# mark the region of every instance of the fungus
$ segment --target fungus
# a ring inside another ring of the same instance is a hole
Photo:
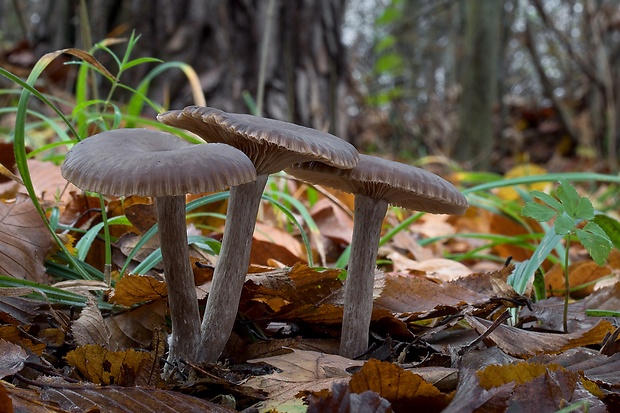
[[[206,141],[226,143],[243,151],[254,162],[258,177],[256,181],[231,188],[223,240],[220,255],[217,262],[201,328],[204,353],[200,360],[215,363],[223,350],[232,330],[238,309],[241,292],[248,268],[252,237],[261,198],[269,174],[277,172],[295,163],[316,160],[341,168],[353,168],[358,160],[358,153],[352,145],[333,135],[291,123],[249,115],[228,113],[213,108],[192,106],[181,110],[177,110],[158,115],[158,120],[165,124],[188,130],[198,135]]]
[[[255,180],[256,172],[252,163],[241,151],[224,144],[192,144],[168,133],[143,129],[120,129],[100,133],[78,143],[69,151],[61,168],[64,177],[81,189],[116,196],[138,195],[154,197],[160,236],[163,267],[167,285],[172,327],[172,337],[168,360],[175,361],[181,357],[190,361],[196,361],[200,348],[200,316],[188,252],[185,207],[185,194],[216,191]]]
[[[345,298],[340,355],[351,358],[358,356],[367,350],[369,329],[372,313],[375,265],[382,224],[389,204],[420,211],[443,214],[463,214],[468,206],[467,200],[453,185],[436,175],[416,167],[367,155],[360,155],[360,160],[355,168],[346,170],[316,162],[300,163],[286,169],[286,172],[304,181],[329,187],[355,194],[355,206],[354,225],[347,279],[345,283]]]

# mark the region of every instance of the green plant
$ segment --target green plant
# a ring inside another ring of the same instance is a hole
[[[612,243],[610,238],[604,230],[594,221],[595,215],[591,201],[586,197],[579,195],[574,187],[565,180],[561,180],[555,197],[540,191],[532,191],[530,195],[541,202],[530,201],[526,203],[522,210],[523,216],[532,218],[540,222],[548,222],[554,219],[553,228],[553,235],[544,238],[538,248],[545,250],[557,242],[559,237],[565,239],[567,251],[564,255],[563,266],[565,278],[565,297],[563,319],[563,326],[564,332],[568,332],[567,320],[569,296],[570,292],[568,267],[569,263],[569,256],[568,251],[571,241],[575,236],[598,265],[604,264],[612,248]]]

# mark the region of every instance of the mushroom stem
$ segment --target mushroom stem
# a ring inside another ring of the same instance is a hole
[[[231,187],[223,240],[219,257],[215,269],[201,328],[201,347],[200,362],[215,363],[224,349],[232,331],[237,313],[241,294],[249,263],[253,232],[262,195],[268,178],[268,174],[258,175],[257,181]]]
[[[186,212],[185,195],[159,197],[155,199],[163,266],[166,281],[172,326],[172,338],[168,357],[168,361],[174,363],[180,358],[194,363],[197,359],[200,341],[200,316],[191,265],[188,256],[188,243],[186,225]],[[165,374],[170,369],[164,369]]]
[[[368,349],[369,328],[372,315],[374,279],[377,254],[380,238],[382,223],[387,211],[388,202],[383,199],[376,199],[358,193],[355,197],[355,209],[354,224],[347,278],[345,284],[345,301],[340,349],[339,354],[344,357],[353,358],[362,354]]]

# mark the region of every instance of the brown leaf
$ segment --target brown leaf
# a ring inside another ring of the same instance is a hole
[[[275,270],[257,274],[248,275],[245,288],[255,299],[265,300],[269,298],[280,298],[285,301],[273,302],[273,308],[275,312],[284,305],[291,304],[298,306],[305,304],[317,304],[323,301],[334,292],[342,288],[342,283],[338,278],[342,270],[334,269],[328,269],[320,271],[304,264],[296,263],[292,268]]]
[[[21,297],[9,296],[4,296],[5,291],[15,290],[17,288],[7,288],[6,290],[0,287],[0,321],[12,324],[30,324],[41,304],[40,302],[30,299]]]
[[[617,311],[620,309],[620,282],[611,286],[603,288],[594,292],[583,300],[586,309],[597,309]]]
[[[96,344],[109,349],[110,341],[110,333],[107,328],[95,299],[89,299],[86,307],[82,309],[80,316],[77,320],[73,321],[71,325],[71,330],[77,345],[82,346],[89,344]]]
[[[40,356],[45,349],[46,345],[28,334],[23,327],[21,328],[11,325],[0,326],[0,338],[29,350]]]
[[[154,332],[160,328],[164,328],[165,324],[165,318],[168,308],[166,299],[160,299],[147,304],[136,307],[129,310],[104,319],[106,325],[111,334],[110,344],[115,347],[111,349],[119,350],[136,347],[147,348],[153,339]]]
[[[373,391],[389,401],[396,412],[404,412],[409,410],[411,406],[415,406],[419,411],[430,412],[438,412],[442,410],[448,405],[450,398],[441,392],[434,386],[427,382],[423,378],[392,363],[372,359],[365,363],[361,370],[352,376],[349,385],[352,392],[359,393],[369,390]]]
[[[605,320],[602,320],[590,329],[586,330],[575,331],[567,334],[560,334],[544,333],[522,330],[511,326],[503,325],[499,325],[487,338],[508,354],[517,357],[529,357],[543,353],[557,353],[571,348],[601,343],[606,333],[614,330],[612,324]],[[491,326],[492,322],[472,316],[466,314],[465,319],[479,334],[482,334]]]
[[[389,413],[393,411],[389,402],[374,392],[370,391],[366,391],[360,394],[351,393],[347,385],[343,383],[334,383],[332,387],[332,391],[330,395],[324,398],[320,398],[315,396],[310,396],[307,413]]]
[[[514,382],[507,383],[501,386],[492,388],[488,390],[480,386],[478,376],[475,369],[461,369],[459,376],[459,382],[456,393],[450,404],[442,413],[479,412],[505,412],[507,403],[511,395],[514,388]]]
[[[85,379],[96,384],[110,385],[114,384],[124,386],[154,386],[159,380],[160,371],[159,366],[159,361],[153,352],[139,351],[132,349],[116,352],[110,351],[98,345],[86,345],[71,351],[65,356],[67,363],[78,369]]]
[[[451,283],[438,283],[425,278],[390,273],[385,275],[385,285],[379,297],[375,302],[376,306],[382,308],[414,318],[428,318],[457,313],[461,306],[481,304],[487,301],[490,297],[472,291]]]
[[[542,355],[534,357],[529,361],[548,364],[553,363],[561,366],[566,369],[571,371],[582,372],[587,379],[592,381],[601,386],[608,388],[620,388],[620,352],[610,356],[603,355],[593,350],[587,349],[572,349],[556,355]]]
[[[46,255],[52,244],[50,235],[30,198],[19,195],[15,202],[9,203],[0,202],[0,274],[20,279],[24,279],[41,283],[45,283],[47,279],[43,263]]]
[[[424,276],[444,282],[451,281],[464,277],[471,274],[471,270],[461,263],[453,260],[442,258],[434,258],[423,261],[416,261],[408,258],[396,252],[393,252],[387,256],[393,263],[394,272],[401,272]]]
[[[587,390],[582,381],[579,373],[562,370],[555,371],[547,371],[542,375],[520,386],[516,387],[508,403],[508,409],[512,411],[529,412],[556,411],[576,402],[580,401],[587,402],[588,407],[587,411],[591,413],[606,413],[605,404],[594,395]]]
[[[0,379],[18,372],[24,367],[24,363],[28,356],[25,350],[19,346],[1,339],[0,340]]]
[[[594,281],[611,274],[611,268],[607,266],[598,266],[594,261],[583,261],[569,265],[569,284],[571,289],[578,286]],[[545,275],[545,285],[550,291],[550,295],[560,296],[564,296],[565,284],[565,277],[564,270],[560,264],[555,264]],[[583,298],[594,292],[594,282],[592,284],[571,292],[570,295],[574,298]]]
[[[125,412],[138,411],[142,413],[176,412],[181,413],[230,413],[234,411],[219,405],[177,392],[151,388],[109,386],[105,387],[89,385],[69,385],[29,389],[19,388],[5,382],[0,382],[6,388],[16,410],[22,412],[43,413],[60,411],[83,412],[113,412],[120,411]]]
[[[39,198],[48,202],[56,203],[56,197],[60,196],[60,203],[69,203],[72,199],[71,191],[78,191],[78,188],[71,184],[61,175],[59,166],[51,162],[44,162],[33,159],[28,159],[28,168],[34,187],[35,193]]]
[[[249,379],[246,384],[252,387],[264,390],[269,393],[269,399],[273,401],[283,401],[291,399],[300,392],[314,392],[330,388],[333,383],[348,380],[351,375],[345,370],[354,366],[361,366],[364,362],[351,360],[337,355],[330,355],[311,351],[293,350],[291,353],[272,357],[250,360],[250,363],[264,362],[282,370],[265,376],[260,376]]]
[[[322,235],[335,241],[338,243],[348,245],[351,243],[353,231],[353,221],[352,217],[328,199],[322,198],[313,205],[310,211],[311,215],[315,222],[321,234]]]
[[[256,223],[252,244],[250,259],[250,263],[261,265],[269,265],[269,260],[276,260],[286,265],[291,266],[301,261],[307,261],[305,250],[300,242],[294,237],[287,232],[278,228],[264,224]]]
[[[604,405],[600,400],[586,389],[579,373],[566,370],[555,364],[549,365],[527,362],[500,366],[492,365],[476,373],[480,380],[480,385],[487,390],[505,385],[509,383],[515,383],[515,388],[508,403],[510,408],[525,412],[554,411],[579,400],[589,400],[591,411],[604,412]],[[594,386],[587,384],[585,385],[602,395]]]
[[[110,298],[111,301],[119,305],[130,307],[136,304],[146,302],[152,301],[167,297],[167,292],[166,283],[150,276],[126,274],[117,283],[112,296]]]

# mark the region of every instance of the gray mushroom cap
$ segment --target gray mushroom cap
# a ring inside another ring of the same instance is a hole
[[[252,163],[241,151],[224,144],[192,144],[166,132],[143,129],[118,129],[100,133],[77,143],[67,154],[61,169],[62,175],[80,189],[118,196],[135,195],[158,197],[217,191],[236,185],[256,180],[256,171]]]
[[[254,163],[258,174],[268,174],[277,172],[296,163],[316,160],[331,165],[346,169],[354,167],[358,161],[358,151],[349,143],[333,135],[291,123],[244,114],[227,113],[215,108],[196,106],[190,106],[180,110],[174,110],[158,115],[156,119],[165,124],[193,132],[208,142],[220,142],[236,147],[245,153]]]
[[[347,170],[337,168],[318,162],[311,162],[296,164],[286,170],[286,172],[304,181],[329,187],[354,194],[362,194],[377,199],[384,199],[390,204],[413,210],[442,214],[463,214],[469,206],[465,197],[450,183],[437,175],[413,166],[368,155],[360,155],[360,161],[355,168]]]

